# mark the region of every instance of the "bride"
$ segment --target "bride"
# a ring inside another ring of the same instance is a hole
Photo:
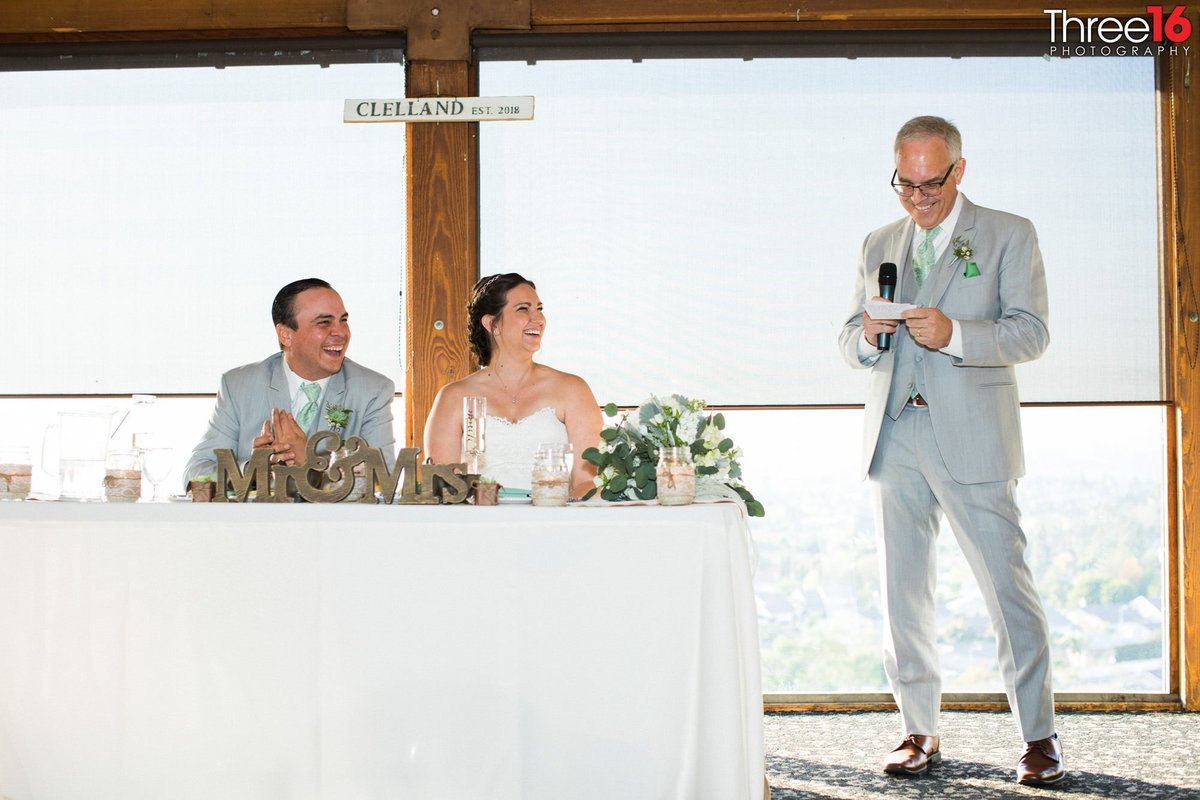
[[[483,277],[475,286],[467,309],[470,346],[481,368],[469,376],[442,387],[435,398],[424,431],[426,454],[435,463],[452,463],[462,460],[463,397],[485,396],[488,410],[483,474],[510,488],[528,488],[531,484],[532,460],[537,446],[542,443],[571,443],[574,455],[571,479],[571,497],[579,497],[593,487],[595,467],[581,458],[582,451],[597,444],[602,425],[599,407],[588,384],[581,378],[532,361],[540,348],[547,321],[534,284],[514,272]]]

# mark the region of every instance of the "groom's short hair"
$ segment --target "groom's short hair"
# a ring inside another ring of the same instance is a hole
[[[293,330],[297,329],[294,306],[296,296],[309,289],[318,288],[333,289],[329,283],[319,278],[307,278],[292,282],[282,288],[277,294],[272,304],[272,320],[275,325],[282,324]]]

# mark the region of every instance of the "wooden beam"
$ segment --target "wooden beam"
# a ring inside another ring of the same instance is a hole
[[[347,25],[352,30],[407,30],[407,55],[411,61],[432,60],[471,61],[470,35],[475,30],[484,28],[500,30],[528,30],[530,26],[530,0],[463,0],[419,2],[390,0],[347,0]]]
[[[1175,488],[1176,503],[1169,515],[1171,537],[1168,544],[1168,567],[1177,585],[1168,595],[1173,623],[1172,665],[1177,668],[1179,697],[1185,710],[1200,711],[1200,262],[1200,137],[1200,58],[1194,45],[1187,55],[1180,53],[1159,59],[1161,183],[1163,190],[1163,243],[1166,359],[1175,409],[1169,434],[1177,478]],[[1200,14],[1188,14],[1194,31],[1200,31]]]
[[[127,0],[4,0],[0,5],[0,33],[80,33],[231,30],[328,28],[345,29],[346,0],[259,0],[250,4],[242,0],[169,0],[151,3],[134,3]]]
[[[533,24],[540,26],[603,24],[692,24],[717,22],[844,23],[885,21],[891,23],[902,20],[949,23],[973,27],[977,21],[1036,20],[1049,24],[1045,3],[1015,2],[1008,0],[960,0],[956,2],[921,3],[904,0],[796,0],[781,3],[768,0],[614,0],[533,0],[532,11]],[[1068,7],[1071,16],[1108,16],[1127,17],[1146,15],[1146,4],[1127,2],[1092,2]]]
[[[406,210],[408,223],[405,307],[407,354],[406,393],[406,446],[423,447],[423,428],[436,391],[449,381],[465,377],[472,369],[467,341],[465,304],[478,272],[477,122],[408,123],[406,135],[408,189]],[[475,92],[475,75],[466,62],[438,61],[408,63],[405,94],[410,97],[436,96],[472,96]]]
[[[413,60],[465,59],[462,53],[472,30],[605,26],[663,25],[678,28],[706,24],[793,29],[800,27],[922,26],[971,28],[1002,23],[1029,26],[1049,25],[1043,3],[1001,0],[960,0],[956,2],[921,3],[908,0],[793,0],[781,3],[770,0],[474,0],[255,0],[162,0],[152,3],[132,3],[127,0],[3,0],[0,4],[0,35],[30,37],[122,34],[147,38],[208,36],[216,32],[237,32],[239,36],[271,36],[286,32],[409,30],[419,50],[409,54]],[[1072,16],[1144,16],[1146,3],[1091,2],[1069,7]]]

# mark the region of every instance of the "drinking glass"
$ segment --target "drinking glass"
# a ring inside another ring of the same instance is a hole
[[[149,500],[143,502],[164,502],[159,496],[159,486],[169,475],[172,465],[172,448],[159,446],[148,448],[142,451],[142,474],[151,484],[151,496]]]

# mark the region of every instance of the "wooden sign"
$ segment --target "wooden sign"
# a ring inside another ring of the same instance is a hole
[[[534,115],[534,96],[518,96],[514,97],[433,97],[417,98],[349,99],[344,102],[344,123],[395,122],[425,122],[531,120]]]
[[[316,503],[340,502],[350,497],[355,487],[356,472],[366,486],[357,502],[377,503],[377,490],[384,503],[416,504],[459,503],[466,501],[479,481],[479,475],[465,473],[466,464],[419,464],[419,448],[403,448],[398,452],[394,468],[389,471],[381,449],[370,447],[362,437],[350,436],[344,446],[340,436],[332,431],[319,431],[309,438],[306,447],[306,464],[290,466],[270,463],[271,448],[257,448],[243,470],[230,448],[214,449],[216,462],[214,502],[249,502],[251,489],[255,492],[254,502],[294,502],[297,497]],[[323,442],[323,453],[318,455],[318,448]]]

